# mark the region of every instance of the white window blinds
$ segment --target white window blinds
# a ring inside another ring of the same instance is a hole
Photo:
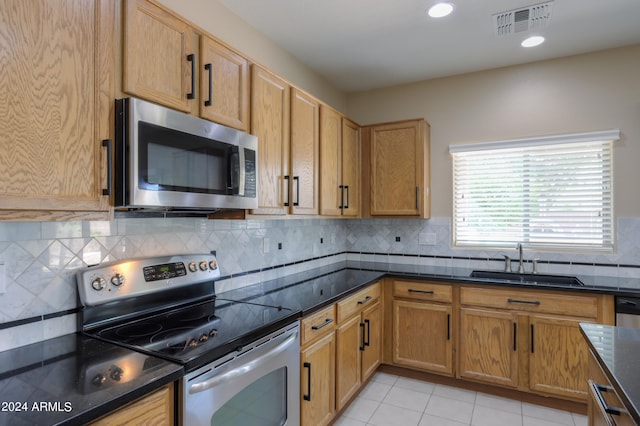
[[[449,146],[453,161],[454,204],[453,209],[454,245],[461,246],[511,247],[519,242],[545,249],[613,250],[612,141],[619,139],[619,130],[488,143]]]

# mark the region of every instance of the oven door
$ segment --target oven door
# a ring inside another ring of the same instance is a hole
[[[300,346],[299,327],[297,323],[243,348],[243,352],[231,354],[213,363],[200,368],[184,376],[182,391],[182,420],[184,426],[238,425],[249,426],[295,426],[300,424],[300,379],[299,350]]]

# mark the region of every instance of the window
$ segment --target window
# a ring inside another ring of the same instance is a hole
[[[454,246],[512,247],[519,242],[542,249],[613,250],[612,174],[612,141],[619,139],[619,131],[609,131],[507,141],[449,146],[453,161],[453,188],[454,194],[453,223]]]

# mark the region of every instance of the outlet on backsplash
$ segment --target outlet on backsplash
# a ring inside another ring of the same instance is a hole
[[[422,245],[435,246],[437,241],[436,240],[436,235],[435,233],[427,232],[423,232],[419,234],[419,245]]]

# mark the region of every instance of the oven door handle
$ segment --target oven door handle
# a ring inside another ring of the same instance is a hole
[[[247,363],[243,363],[240,367],[234,369],[220,375],[199,383],[192,384],[189,388],[189,394],[193,394],[205,391],[216,386],[221,383],[246,374],[260,366],[263,361],[284,351],[296,341],[298,332],[297,331],[283,342],[274,348],[259,356],[255,359]]]

